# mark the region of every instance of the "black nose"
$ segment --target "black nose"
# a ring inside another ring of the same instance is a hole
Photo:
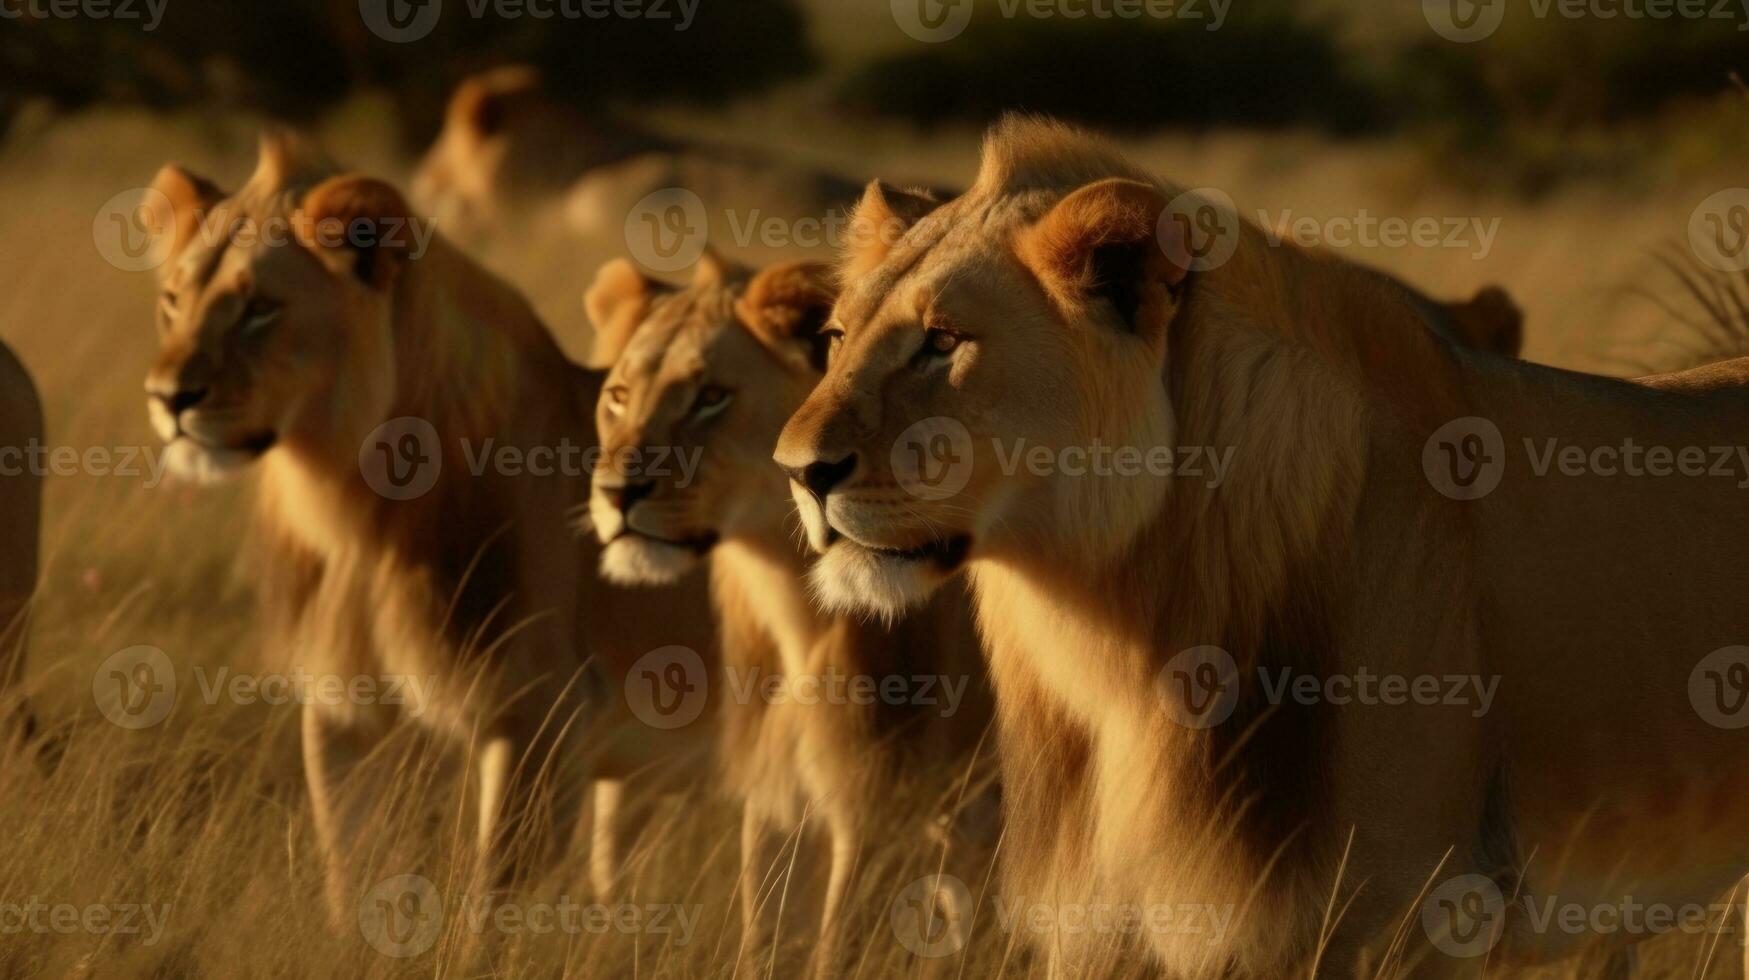
[[[637,502],[648,497],[653,491],[656,485],[651,481],[639,481],[616,487],[604,488],[603,492],[607,499],[623,513],[628,513]]]
[[[206,399],[211,389],[203,387],[179,390],[167,395],[158,395],[168,408],[172,416],[178,416],[183,412],[194,407]]]
[[[841,460],[834,462],[817,461],[798,469],[788,469],[791,478],[803,484],[816,499],[823,501],[828,493],[836,486],[840,484],[855,471],[857,463],[856,454],[852,453]]]

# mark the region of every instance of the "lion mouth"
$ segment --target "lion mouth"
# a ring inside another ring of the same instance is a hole
[[[629,539],[641,540],[688,551],[701,556],[706,554],[718,544],[719,537],[714,531],[683,538],[667,538],[627,527],[614,537],[614,541]]]
[[[231,443],[211,443],[185,430],[178,432],[178,437],[203,451],[211,453],[241,454],[251,457],[260,457],[277,445],[278,435],[271,431],[262,432]]]
[[[970,534],[962,534],[936,539],[917,547],[903,549],[877,546],[854,540],[832,528],[828,528],[828,545],[842,538],[846,542],[878,558],[905,563],[927,563],[935,565],[945,571],[952,571],[964,563],[970,552],[972,541]]]

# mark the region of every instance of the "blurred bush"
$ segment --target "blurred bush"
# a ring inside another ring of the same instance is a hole
[[[554,94],[580,105],[639,104],[670,100],[716,103],[815,68],[802,17],[787,0],[737,0],[732,4],[701,2],[688,29],[675,30],[676,21],[639,18],[576,19],[470,16],[470,0],[451,0],[429,36],[403,45],[380,39],[364,25],[358,0],[168,0],[161,25],[149,33],[137,22],[87,17],[0,19],[0,124],[28,100],[48,100],[62,108],[118,102],[164,108],[196,103],[252,110],[293,121],[306,121],[363,85],[390,90],[401,109],[397,122],[408,140],[422,140],[434,131],[453,83],[472,71],[514,60],[540,65]],[[675,0],[663,6],[676,13]]]
[[[847,109],[906,117],[927,125],[953,121],[985,122],[1012,108],[1054,114],[1108,127],[1135,130],[1164,125],[1274,127],[1305,124],[1345,133],[1374,129],[1386,119],[1386,104],[1373,89],[1351,73],[1333,28],[1300,23],[1275,4],[1255,3],[1242,10],[1236,6],[1220,30],[1206,31],[1204,22],[1161,20],[974,19],[963,35],[945,43],[876,60],[850,75],[838,89],[838,102]]]

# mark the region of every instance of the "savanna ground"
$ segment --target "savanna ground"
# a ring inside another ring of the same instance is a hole
[[[647,817],[622,902],[682,906],[695,920],[684,944],[671,934],[471,932],[466,915],[452,907],[430,952],[403,960],[381,954],[356,928],[331,929],[322,912],[319,858],[297,750],[298,710],[205,697],[223,669],[261,671],[244,543],[249,483],[209,489],[150,485],[150,477],[82,474],[49,479],[42,576],[28,680],[43,717],[64,741],[62,763],[49,777],[15,756],[0,764],[0,903],[152,906],[162,934],[117,935],[81,927],[0,934],[0,976],[727,976],[733,967],[740,912],[733,902],[737,815],[698,778]],[[1347,247],[1344,254],[1386,268],[1438,296],[1465,296],[1485,282],[1504,284],[1527,313],[1527,357],[1558,365],[1623,375],[1696,360],[1696,338],[1654,302],[1680,293],[1653,256],[1671,243],[1685,249],[1691,213],[1705,197],[1741,182],[1741,169],[1671,142],[1649,178],[1578,181],[1533,201],[1455,189],[1429,154],[1405,142],[1335,143],[1313,135],[1228,135],[1130,139],[1133,154],[1184,184],[1224,189],[1247,215],[1426,217],[1499,224],[1486,250],[1472,233],[1459,248]],[[143,412],[141,383],[154,348],[152,274],[117,271],[95,247],[93,221],[112,195],[146,184],[161,163],[174,158],[233,187],[253,165],[253,122],[108,112],[61,120],[0,150],[0,267],[9,271],[0,303],[0,334],[33,370],[46,399],[54,447],[156,447]],[[884,172],[963,185],[976,165],[976,132],[951,128],[924,136],[896,125],[837,125],[778,99],[711,118],[664,116],[661,125],[745,140],[861,177]],[[418,872],[447,892],[457,885],[472,818],[455,789],[466,774],[431,762],[411,735],[392,745],[378,828],[361,880]],[[535,227],[482,253],[528,291],[575,354],[588,350],[580,298],[595,268],[624,243],[572,240],[556,227]],[[142,644],[164,650],[177,667],[177,702],[163,723],[136,731],[109,723],[93,699],[99,664],[112,653]],[[934,868],[934,844],[891,834],[878,836],[865,895],[866,976],[914,970],[886,915],[897,887]],[[411,163],[378,134],[376,105],[359,101],[325,123],[322,138],[347,163],[404,180]],[[1645,958],[1646,976],[1737,976],[1737,935],[1661,938]],[[949,971],[972,977],[1030,971],[987,902],[970,945]],[[581,851],[548,872],[532,897],[591,902]],[[1749,126],[1749,107],[1722,102],[1696,124],[1739,133]],[[1623,153],[1645,154],[1644,134],[1617,135]]]

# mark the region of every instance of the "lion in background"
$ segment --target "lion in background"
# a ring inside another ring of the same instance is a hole
[[[30,447],[44,440],[44,418],[40,398],[27,370],[6,345],[0,343],[0,454],[9,455],[5,450],[18,450],[18,457],[5,461],[14,472],[0,473],[0,713],[0,741],[19,741],[28,745],[36,734],[36,719],[21,690],[27,658],[31,600],[37,587],[43,475],[24,464]]]
[[[813,579],[832,607],[898,613],[967,572],[998,698],[1006,824],[1003,852],[1008,894],[1052,902],[1236,909],[1225,936],[1157,933],[1144,942],[1172,975],[1278,977],[1307,971],[1473,975],[1488,959],[1453,941],[1480,934],[1505,959],[1547,960],[1644,935],[1538,930],[1528,909],[1621,907],[1627,901],[1706,905],[1749,870],[1744,736],[1706,718],[1691,686],[1705,659],[1749,637],[1749,526],[1732,483],[1545,476],[1524,446],[1738,445],[1749,413],[1749,360],[1641,383],[1564,372],[1465,349],[1442,336],[1401,290],[1328,252],[1272,247],[1259,229],[1237,221],[1230,259],[1200,262],[1168,213],[1179,193],[1098,141],[1055,123],[1014,116],[991,131],[974,189],[947,205],[875,184],[856,211],[857,223],[901,222],[905,236],[849,252],[829,337],[837,347],[825,378],[788,424],[777,449],[818,559]],[[1003,468],[992,452],[1021,440],[1049,451],[1088,445],[1237,447],[1226,485],[1144,476],[1091,479]],[[1269,696],[1259,676],[1352,677],[1356,674],[1497,679],[1492,707],[1445,700],[1398,710]],[[972,464],[963,490],[936,502],[905,493],[900,443],[910,425],[956,419]],[[1036,944],[1057,971],[1079,974],[1103,954],[1098,937],[1053,935]],[[1478,473],[1439,470],[1441,446],[1477,447],[1498,485],[1465,498]],[[1498,907],[1461,924],[1456,914],[1491,889]],[[1494,434],[1443,435],[1482,419]]]
[[[333,914],[349,918],[363,834],[376,802],[358,767],[396,724],[409,719],[471,756],[478,787],[478,888],[511,888],[575,827],[586,779],[618,780],[647,765],[697,751],[706,724],[665,732],[643,726],[621,695],[630,663],[651,649],[678,644],[712,657],[707,605],[700,583],[663,590],[613,590],[594,575],[598,549],[571,529],[572,514],[588,501],[584,475],[531,475],[537,452],[596,446],[588,411],[602,378],[567,361],[523,297],[416,222],[396,189],[374,178],[344,173],[300,140],[264,138],[256,171],[234,195],[172,164],[153,183],[158,233],[174,236],[156,314],[160,351],[147,379],[148,409],[174,473],[198,481],[258,470],[257,534],[263,544],[263,631],[285,659],[315,676],[401,678],[411,693],[404,706],[306,699],[302,717],[304,760]],[[490,461],[513,449],[523,452],[531,473],[519,473]]]
[[[852,182],[748,150],[690,145],[659,136],[601,113],[586,113],[561,106],[546,93],[537,70],[511,65],[464,79],[452,97],[442,130],[412,180],[413,202],[435,218],[448,235],[470,241],[511,231],[557,201],[569,228],[578,235],[623,240],[627,220],[646,196],[673,188],[691,191],[704,205],[714,241],[723,242],[765,220],[819,219],[854,202],[861,187]]]
[[[995,842],[993,794],[973,763],[992,712],[967,598],[954,588],[892,626],[820,611],[807,592],[807,556],[794,537],[784,475],[769,458],[783,424],[817,383],[825,362],[819,330],[837,291],[826,266],[794,261],[752,272],[708,253],[688,285],[676,287],[650,280],[623,258],[604,265],[586,299],[597,330],[596,360],[612,364],[597,411],[604,452],[594,479],[591,514],[607,578],[630,585],[670,585],[707,559],[723,647],[725,681],[752,696],[724,696],[721,759],[729,790],[743,805],[740,899],[744,926],[742,962],[763,974],[783,904],[806,909],[792,891],[785,854],[805,821],[819,828],[828,869],[814,961],[817,976],[842,976],[853,962],[848,943],[865,932],[847,901],[878,829],[914,833],[916,850],[948,849],[945,860],[965,881],[982,882],[977,845]],[[869,679],[881,687],[898,677],[919,703],[766,700],[758,682],[780,679],[792,693],[832,677]],[[701,452],[703,462],[692,481],[650,480],[623,473],[610,461],[637,456],[649,444]],[[971,907],[950,907],[937,913],[956,926],[970,921]],[[918,687],[918,677],[943,679],[926,697]]]

